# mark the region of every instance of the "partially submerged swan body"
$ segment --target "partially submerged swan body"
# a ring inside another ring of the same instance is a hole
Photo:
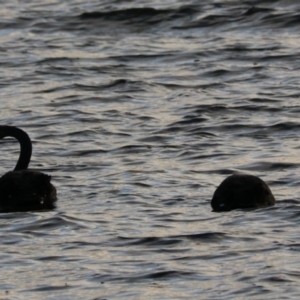
[[[32,151],[32,147],[31,140],[25,131],[13,126],[0,126],[0,139],[7,137],[13,137],[19,141],[20,145],[20,155],[14,170],[7,173],[0,177],[0,212],[28,211],[35,210],[51,209],[55,208],[56,196],[56,190],[50,181],[52,177],[36,170],[27,169],[28,165],[29,165]]]
[[[228,211],[239,208],[243,209],[248,208],[257,208],[262,207],[271,206],[275,204],[275,199],[269,187],[263,180],[258,177],[252,175],[237,173],[226,178],[219,186],[216,190],[211,201],[211,205],[214,211]]]

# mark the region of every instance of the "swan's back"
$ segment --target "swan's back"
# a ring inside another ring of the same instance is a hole
[[[239,173],[230,176],[225,179],[219,186],[216,190],[211,201],[211,205],[214,211],[228,211],[233,209],[242,208],[253,208],[269,206],[275,204],[275,199],[269,187],[263,180],[258,177],[251,175]]]
[[[28,170],[12,171],[7,173],[0,178],[0,212],[15,211],[22,211],[46,209],[51,209],[55,207],[56,197],[56,188],[50,183],[51,177],[38,171],[27,169]]]

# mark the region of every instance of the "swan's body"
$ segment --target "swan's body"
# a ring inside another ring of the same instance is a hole
[[[270,206],[275,204],[275,199],[270,189],[266,183],[258,177],[252,175],[237,173],[239,174],[234,174],[226,178],[219,186],[216,190],[211,201],[211,205],[214,211],[228,211],[233,209],[242,208],[254,208]]]
[[[7,137],[13,137],[19,141],[20,145],[20,155],[14,170],[7,173],[0,177],[0,212],[23,211],[49,209],[55,208],[56,196],[56,190],[50,181],[52,177],[35,170],[27,169],[28,165],[29,165],[32,151],[31,141],[27,133],[17,127],[9,126],[0,126],[0,139]]]

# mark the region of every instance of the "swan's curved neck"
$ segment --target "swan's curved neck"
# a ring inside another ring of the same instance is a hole
[[[20,155],[17,163],[14,169],[14,171],[27,169],[30,162],[30,160],[32,152],[32,146],[31,141],[27,133],[17,127],[11,126],[0,125],[0,139],[2,139],[6,137],[13,137],[19,141],[20,145]]]

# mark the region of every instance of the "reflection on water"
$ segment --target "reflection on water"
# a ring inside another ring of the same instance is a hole
[[[248,298],[255,299],[293,298],[299,295],[298,248],[299,194],[298,166],[299,131],[298,4],[279,1],[246,2],[222,1],[187,2],[173,1],[166,3],[156,0],[146,4],[135,1],[128,3],[117,1],[92,1],[88,3],[79,0],[60,2],[5,3],[0,13],[1,69],[1,123],[21,127],[29,133],[33,142],[33,156],[31,167],[51,174],[58,191],[58,207],[54,211],[0,214],[1,256],[0,299],[216,299]],[[261,177],[269,184],[278,202],[271,208],[223,213],[211,213],[210,200],[215,189],[224,178],[236,170],[247,172]],[[19,149],[15,142],[0,142],[2,174],[14,167]]]

